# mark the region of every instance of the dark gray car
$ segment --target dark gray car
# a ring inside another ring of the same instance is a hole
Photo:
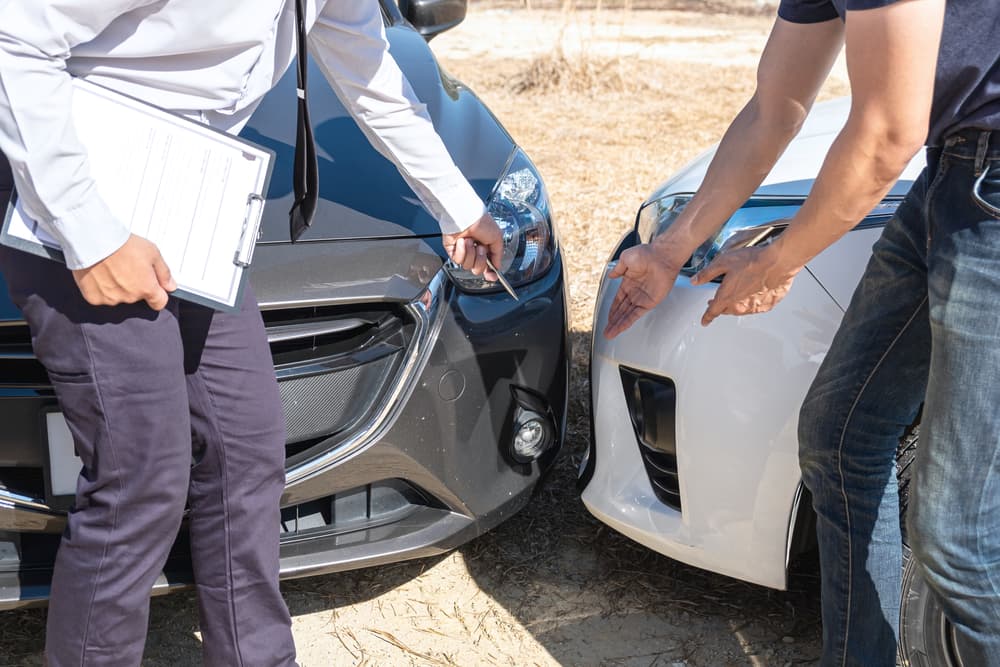
[[[265,99],[242,135],[277,151],[277,159],[251,279],[263,311],[287,418],[286,489],[283,501],[282,575],[297,577],[445,552],[488,530],[521,508],[555,459],[564,431],[567,394],[567,326],[563,267],[544,185],[536,169],[487,109],[467,88],[440,70],[424,39],[462,21],[465,0],[419,0],[401,3],[409,21],[391,0],[382,0],[392,50],[458,164],[503,227],[507,249],[503,269],[521,299],[516,302],[498,287],[443,264],[440,231],[391,164],[374,151],[314,66],[310,78],[310,102],[320,158],[321,200],[314,226],[294,246],[287,241],[295,128],[294,70]],[[53,562],[71,496],[52,470],[72,462],[54,446],[61,418],[45,372],[32,355],[28,329],[0,283],[0,609],[45,601]],[[157,588],[163,590],[190,582],[188,551],[183,529]]]

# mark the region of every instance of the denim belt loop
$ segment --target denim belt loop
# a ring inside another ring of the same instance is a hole
[[[986,158],[991,136],[991,131],[983,131],[979,134],[974,166],[974,175],[978,178],[984,173],[984,169]]]

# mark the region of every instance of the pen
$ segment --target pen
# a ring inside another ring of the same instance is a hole
[[[519,301],[519,298],[509,282],[503,275],[494,265],[487,255],[486,261],[489,268],[496,274],[499,281],[505,290],[515,301]]]

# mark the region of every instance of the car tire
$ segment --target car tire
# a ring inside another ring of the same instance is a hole
[[[952,625],[946,617],[938,601],[919,572],[908,547],[905,518],[909,502],[912,467],[917,451],[919,438],[919,418],[900,441],[896,457],[899,488],[900,519],[903,536],[903,568],[901,598],[899,651],[898,662],[902,667],[966,667],[967,663],[963,663]]]

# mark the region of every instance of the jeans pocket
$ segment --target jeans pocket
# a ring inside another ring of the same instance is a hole
[[[1000,161],[990,161],[974,183],[971,194],[973,200],[980,209],[996,219],[1000,219]]]

